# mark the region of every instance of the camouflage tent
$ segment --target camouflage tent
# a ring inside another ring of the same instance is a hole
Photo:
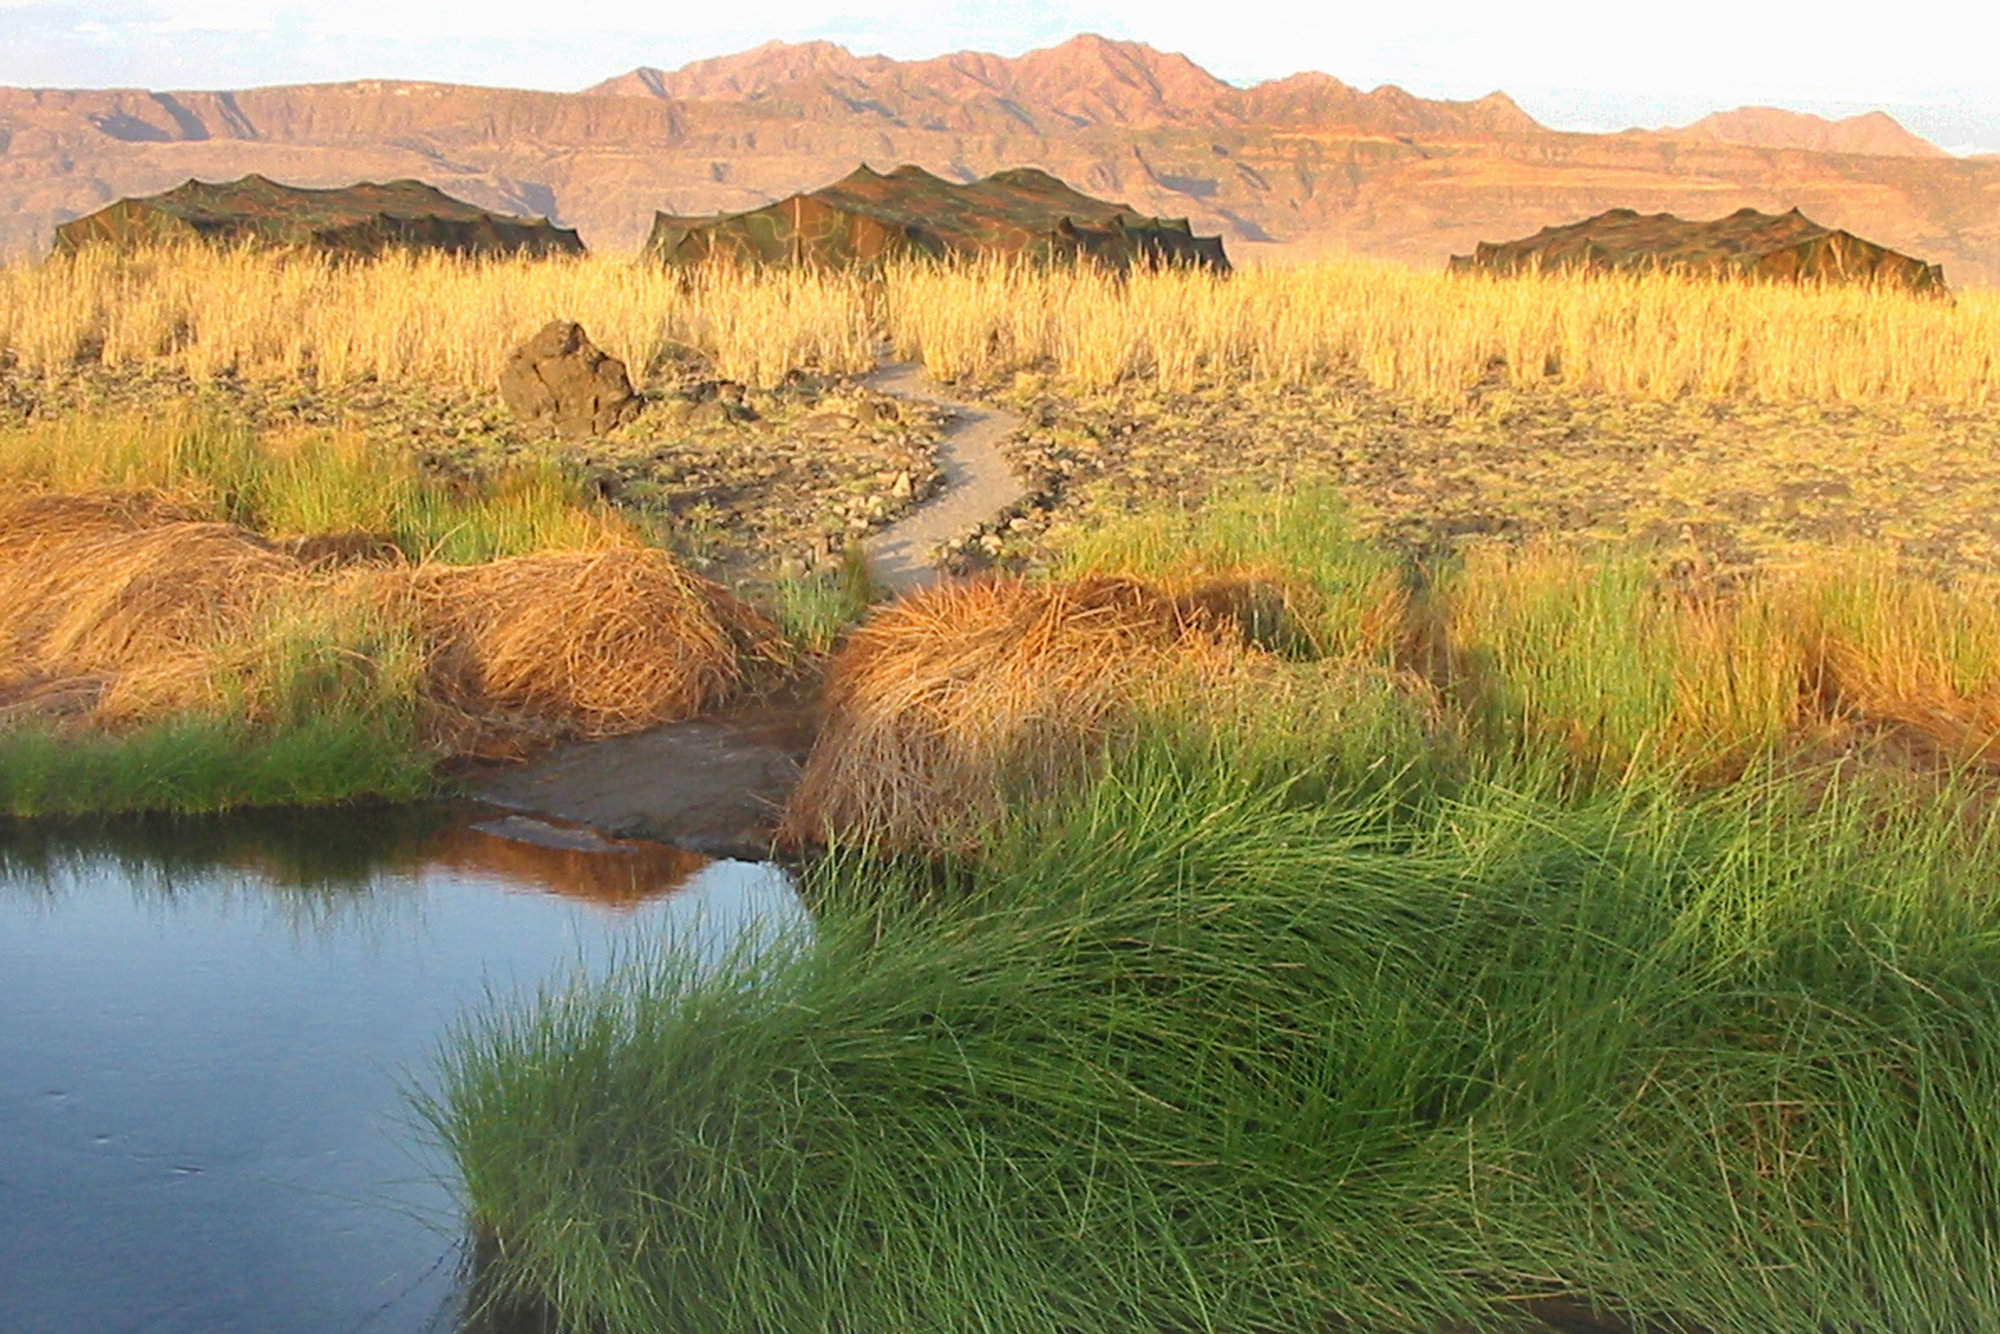
[[[192,180],[158,195],[125,199],[57,227],[54,240],[59,252],[101,242],[129,249],[193,239],[303,247],[371,257],[394,247],[479,255],[581,253],[584,247],[575,232],[545,221],[486,212],[415,180],[357,184],[332,190],[286,186],[253,174],[235,181],[215,184]]]
[[[1004,171],[967,184],[953,184],[911,164],[882,175],[864,166],[833,185],[744,213],[699,218],[657,214],[644,254],[668,264],[694,264],[716,255],[764,264],[804,264],[821,267],[871,266],[901,255],[1020,254],[1042,260],[1086,257],[1121,270],[1131,266],[1194,265],[1225,273],[1231,268],[1219,237],[1196,237],[1185,219],[1146,218],[1127,207],[1083,195],[1047,173],[1029,167]]]
[[[1545,228],[1533,236],[1500,244],[1481,242],[1472,256],[1452,256],[1451,270],[1512,272],[1577,268],[1598,271],[1626,271],[1659,268],[1710,276],[1727,274],[1787,281],[1872,282],[1932,294],[1946,291],[1941,267],[1887,249],[1843,231],[1818,226],[1794,209],[1782,215],[1768,215],[1746,207],[1724,218],[1705,222],[1684,220],[1669,214],[1642,215],[1631,209],[1616,209],[1572,224]]]

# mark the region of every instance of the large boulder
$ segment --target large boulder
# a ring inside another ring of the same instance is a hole
[[[633,392],[624,363],[597,348],[579,324],[555,319],[513,351],[501,373],[499,388],[507,407],[524,422],[550,421],[564,435],[603,434],[635,415],[641,403]]]

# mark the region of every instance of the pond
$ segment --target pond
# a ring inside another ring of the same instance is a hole
[[[603,968],[620,949],[671,939],[715,956],[758,925],[798,926],[806,916],[785,872],[767,864],[706,860],[657,845],[617,843],[487,809],[462,808],[61,828],[0,824],[0,1329],[12,1334],[245,1334],[452,1331],[462,1323],[467,1250],[450,1167],[413,1116],[405,1093],[427,1083],[441,1041],[460,1014],[490,993],[510,994]]]

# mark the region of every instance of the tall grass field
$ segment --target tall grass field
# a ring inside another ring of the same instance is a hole
[[[202,379],[224,371],[256,379],[311,375],[324,386],[360,379],[489,390],[509,349],[555,314],[584,323],[595,340],[641,370],[665,354],[701,352],[722,376],[764,386],[797,369],[850,374],[872,367],[880,340],[949,380],[1051,368],[1080,388],[1143,377],[1171,391],[1244,379],[1292,386],[1351,369],[1379,388],[1447,404],[1498,366],[1514,385],[1545,384],[1648,398],[1746,395],[1773,401],[1991,403],[2000,392],[2000,299],[1978,290],[1945,302],[1875,290],[1689,281],[1668,275],[1519,279],[1423,272],[1357,260],[1241,272],[1225,281],[1194,272],[1113,275],[1003,263],[893,268],[879,279],[798,271],[712,269],[691,274],[619,259],[481,261],[406,256],[369,264],[197,247],[135,257],[98,250],[0,269],[0,357],[32,375],[61,375],[79,363],[171,369]]]
[[[800,665],[824,673],[824,726],[782,823],[815,924],[700,966],[667,938],[636,949],[607,980],[493,996],[460,1023],[414,1107],[457,1166],[485,1295],[574,1331],[1499,1334],[1585,1310],[1617,1327],[1689,1334],[1956,1334],[2000,1323],[2000,589],[1848,545],[1802,567],[1718,571],[1659,552],[1525,540],[1413,555],[1361,540],[1331,490],[1213,494],[1199,511],[1154,510],[1067,536],[1041,575],[975,579],[881,605],[859,554],[754,606],[680,567],[645,529],[552,464],[449,480],[345,430],[256,431],[204,409],[171,407],[26,419],[0,431],[0,816],[410,799],[436,790],[448,766],[687,718]],[[1990,408],[2000,396],[2000,299],[1624,277],[1488,278],[1343,261],[1232,276],[909,265],[879,275],[658,269],[622,261],[328,260],[198,248],[119,258],[98,250],[0,270],[0,374],[59,403],[80,383],[434,386],[487,395],[511,345],[559,314],[646,373],[687,356],[752,386],[870,369],[886,347],[949,380],[997,386],[1022,371],[1084,391],[1130,382],[1222,393],[1356,376],[1421,412],[1497,383],[1639,399]]]

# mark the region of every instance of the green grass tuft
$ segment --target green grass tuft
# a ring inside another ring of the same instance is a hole
[[[860,621],[880,594],[871,578],[864,550],[857,544],[850,544],[843,552],[840,563],[834,568],[784,577],[773,583],[765,600],[785,637],[806,652],[819,656],[830,652],[845,631]]]

